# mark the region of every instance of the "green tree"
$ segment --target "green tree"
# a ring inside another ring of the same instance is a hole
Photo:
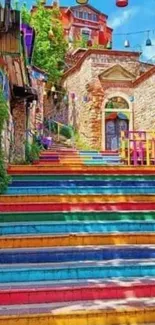
[[[37,8],[36,12],[32,15],[31,22],[31,26],[35,28],[36,35],[33,58],[33,64],[43,69],[48,73],[49,77],[49,81],[57,82],[61,76],[63,72],[65,55],[67,50],[67,43],[64,37],[64,32],[63,27],[60,20],[60,12],[58,7],[48,10],[42,5],[40,1],[37,1]]]
[[[26,4],[25,2],[21,8],[21,16],[22,22],[26,24],[30,24],[31,22],[31,16],[30,12],[26,6]]]

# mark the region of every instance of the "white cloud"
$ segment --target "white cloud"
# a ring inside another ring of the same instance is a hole
[[[121,11],[121,13],[119,15],[115,13],[115,14],[111,19],[109,22],[109,24],[113,29],[117,29],[117,28],[122,26],[129,21],[136,15],[139,10],[139,8],[137,7],[134,7],[127,9],[123,11]]]

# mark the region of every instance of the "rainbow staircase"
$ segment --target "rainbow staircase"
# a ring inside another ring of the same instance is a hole
[[[76,150],[56,147],[53,151],[42,152],[40,161],[31,166],[9,166],[9,172],[13,178],[7,193],[0,198],[0,325],[96,325],[155,324],[155,167],[130,167],[122,166],[117,152],[80,152]]]

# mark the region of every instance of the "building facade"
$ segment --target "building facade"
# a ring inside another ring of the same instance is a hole
[[[81,57],[69,70],[64,73],[62,83],[68,94],[68,123],[73,125],[79,132],[81,137],[93,148],[105,150],[114,150],[119,148],[120,140],[120,132],[123,130],[143,130],[147,131],[151,129],[155,128],[155,67],[145,63],[140,62],[139,53],[131,52],[100,50],[91,49],[86,51]]]
[[[8,121],[4,127],[4,150],[7,161],[25,161],[25,149],[27,143],[32,143],[34,134],[36,127],[36,118],[41,110],[41,120],[43,124],[43,96],[45,79],[45,73],[40,71],[38,73],[36,67],[31,68],[32,55],[34,46],[35,34],[34,29],[26,25],[21,25],[20,11],[11,9],[11,4],[5,1],[5,6],[0,8],[0,53],[1,51],[0,60],[0,85],[8,103],[9,111],[9,117]],[[1,65],[3,65],[3,69],[1,69]],[[39,108],[39,112],[37,112],[38,106]]]
[[[107,24],[108,16],[89,5],[76,5],[78,6],[64,7],[60,6],[60,19],[62,23],[64,29],[64,33],[67,40],[71,43],[75,43],[81,40],[89,46],[98,46],[98,45],[106,47],[107,46],[111,46],[112,36],[112,30]],[[47,10],[53,9],[57,5],[56,1],[50,6],[44,5]],[[34,5],[32,8],[32,13],[37,9]]]

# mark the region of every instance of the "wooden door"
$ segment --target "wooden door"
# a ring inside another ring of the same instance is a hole
[[[122,119],[116,119],[112,120],[107,120],[106,123],[106,130],[105,134],[106,140],[106,150],[115,150],[119,149],[120,144],[120,140],[121,132],[122,131],[128,130],[128,124],[129,126],[128,120]]]

